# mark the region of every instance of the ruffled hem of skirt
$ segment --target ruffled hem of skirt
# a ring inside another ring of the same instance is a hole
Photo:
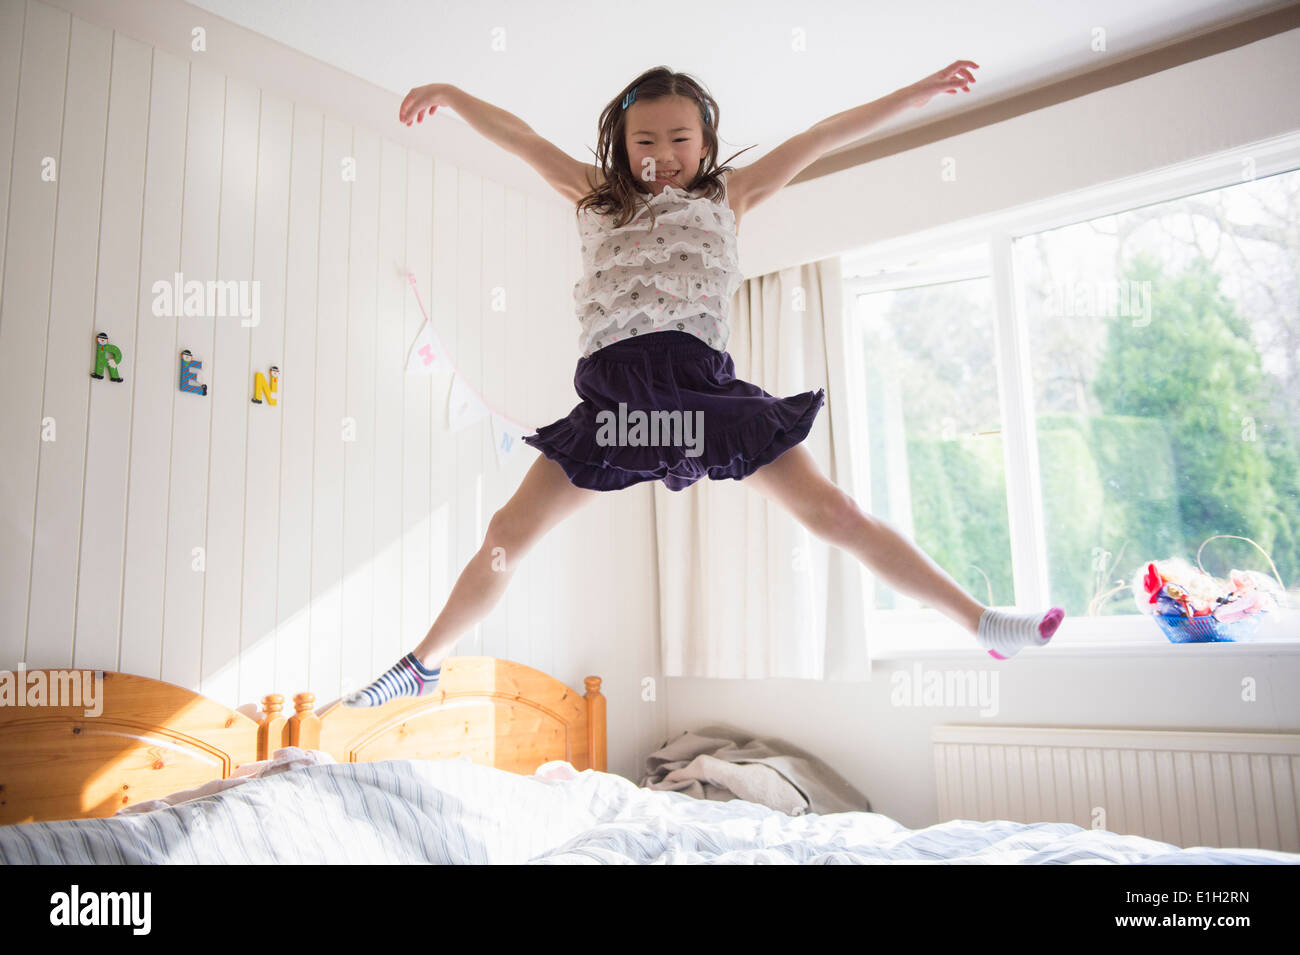
[[[607,447],[596,443],[594,437],[580,433],[567,416],[521,439],[549,459],[559,463],[574,486],[603,491],[618,490],[644,481],[661,480],[671,491],[683,490],[702,478],[742,480],[806,438],[825,399],[824,389],[819,389],[782,399],[781,403],[724,432],[706,437],[704,452],[697,457],[686,456],[684,447],[642,446]],[[665,452],[671,453],[671,460],[664,459]]]

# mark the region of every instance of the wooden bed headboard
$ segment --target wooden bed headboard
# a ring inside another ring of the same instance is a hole
[[[400,698],[378,708],[354,708],[337,701],[313,713],[314,695],[300,692],[294,699],[296,711],[285,727],[285,745],[324,750],[341,762],[392,759],[446,759],[467,756],[474,762],[528,775],[550,760],[566,760],[578,770],[606,771],[606,734],[605,699],[600,692],[601,678],[592,675],[585,679],[586,693],[582,696],[554,677],[519,663],[492,657],[448,657],[443,663],[439,688],[424,698]]]
[[[600,677],[587,676],[585,696],[539,670],[491,656],[445,659],[439,689],[425,698],[397,700],[373,710],[334,704],[313,713],[314,694],[298,693],[292,720],[280,712],[284,698],[278,693],[264,697],[259,722],[184,687],[142,676],[106,671],[26,670],[25,675],[101,674],[98,715],[86,715],[86,706],[0,705],[0,824],[111,816],[124,806],[194,788],[218,778],[230,778],[242,765],[266,759],[284,745],[324,750],[340,762],[391,759],[441,759],[468,756],[476,762],[527,775],[549,760],[565,759],[578,769],[606,769],[605,706]]]
[[[123,806],[196,787],[214,779],[230,777],[239,766],[262,759],[268,742],[282,734],[284,719],[278,712],[283,699],[279,694],[267,697],[261,723],[185,688],[146,677],[109,671],[62,670],[25,670],[27,681],[35,674],[50,687],[54,678],[78,674],[80,679],[102,678],[101,689],[95,694],[97,714],[87,716],[87,706],[0,705],[0,824],[110,816]]]

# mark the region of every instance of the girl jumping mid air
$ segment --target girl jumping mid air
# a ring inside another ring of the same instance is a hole
[[[740,283],[735,237],[743,214],[778,191],[818,157],[858,139],[903,108],[924,106],[937,93],[968,92],[977,63],[961,61],[876,101],[826,118],[742,169],[717,165],[719,107],[693,78],[661,67],[643,73],[604,109],[599,122],[598,166],[575,161],[516,117],[445,83],[410,90],[398,115],[408,127],[448,105],[482,135],[524,159],[575,206],[585,269],[573,292],[581,328],[575,385],[582,400],[567,416],[522,439],[541,453],[510,500],[492,516],[481,548],[464,568],[438,618],[420,644],[367,687],[347,698],[349,706],[378,706],[399,697],[432,693],[456,638],[494,608],[520,561],[549,530],[599,494],[653,479],[678,492],[702,478],[739,480],[779,504],[821,539],[845,548],[893,588],[941,610],[973,634],[978,644],[1000,661],[1048,642],[1065,614],[1059,606],[1040,613],[1017,614],[983,606],[890,524],[867,513],[822,474],[803,442],[824,402],[824,390],[777,398],[734,375],[727,320],[732,295]],[[626,439],[640,411],[644,419],[675,423],[668,442]],[[494,567],[494,553],[507,553],[506,569]]]

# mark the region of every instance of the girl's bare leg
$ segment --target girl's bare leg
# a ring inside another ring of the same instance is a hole
[[[438,617],[419,646],[362,689],[343,700],[347,706],[376,707],[403,696],[422,696],[435,690],[440,683],[440,661],[447,656],[458,637],[493,608],[508,585],[516,566],[543,535],[576,509],[600,493],[573,485],[558,464],[540,455],[528,471],[515,494],[491,519],[482,545],[463,570]]]
[[[912,542],[887,523],[862,511],[850,497],[825,477],[804,445],[797,445],[744,479],[743,483],[778,501],[806,526],[823,538],[849,551],[892,588],[940,610],[974,634],[978,632],[980,617],[986,608]]]
[[[441,612],[413,654],[431,669],[448,655],[458,638],[486,615],[495,606],[506,589],[520,561],[547,532],[580,507],[603,492],[573,486],[559,464],[540,455],[526,474],[515,494],[491,519],[481,547],[463,569]]]
[[[1025,647],[1046,645],[1064,619],[1064,608],[1053,607],[1044,612],[1019,613],[984,606],[964,590],[925,553],[886,522],[862,511],[854,501],[821,473],[807,448],[798,444],[744,480],[761,492],[779,501],[818,536],[849,551],[895,589],[939,609],[975,635],[977,644],[998,660],[1008,660]]]

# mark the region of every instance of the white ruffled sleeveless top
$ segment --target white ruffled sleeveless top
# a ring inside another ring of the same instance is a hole
[[[667,184],[661,193],[647,197],[651,209],[640,208],[634,218],[619,229],[612,228],[613,214],[600,215],[589,208],[581,210],[579,224],[585,276],[573,286],[576,311],[582,330],[579,337],[580,354],[586,358],[600,348],[629,337],[667,330],[680,330],[695,336],[724,352],[731,332],[727,321],[731,299],[741,281],[734,214],[725,191],[728,174],[723,175],[724,195],[720,203]]]

